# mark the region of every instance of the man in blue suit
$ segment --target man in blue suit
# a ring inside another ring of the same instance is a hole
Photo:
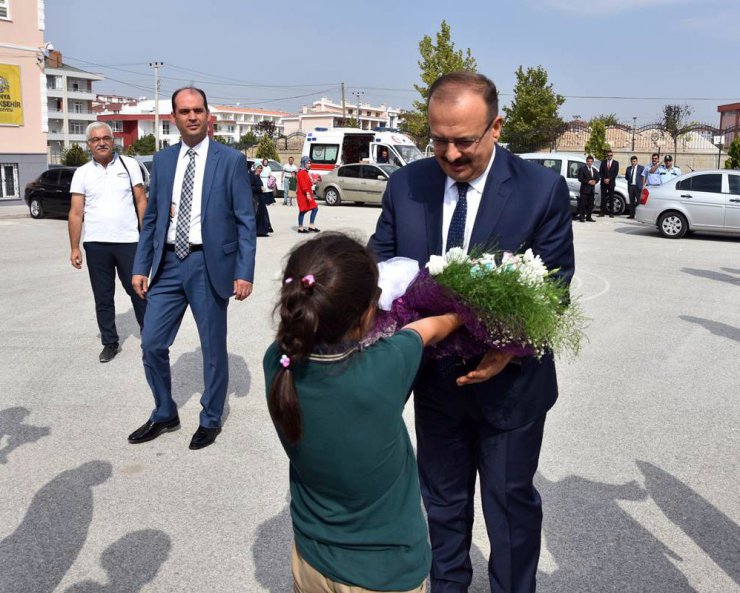
[[[467,592],[473,576],[470,558],[476,478],[480,476],[483,509],[490,543],[489,582],[493,593],[533,593],[541,538],[541,500],[533,484],[541,445],[546,414],[558,395],[553,355],[516,359],[499,352],[489,352],[473,360],[428,361],[422,366],[414,392],[418,458],[422,493],[428,517],[432,548],[431,591],[435,593]],[[434,158],[417,161],[396,171],[389,180],[376,230],[369,244],[381,261],[400,255],[417,260],[421,265],[452,247],[520,252],[530,248],[568,284],[575,270],[568,186],[561,176],[537,164],[529,163],[496,146],[502,127],[495,84],[484,76],[469,72],[455,72],[441,77],[429,88],[428,115]]]
[[[209,113],[205,92],[189,87],[175,91],[172,97],[173,118],[181,135],[181,142],[156,154],[153,163],[148,206],[144,217],[134,265],[132,282],[137,294],[148,301],[141,337],[145,374],[155,399],[155,408],[148,421],[128,437],[130,443],[140,443],[152,440],[164,432],[179,428],[178,410],[172,397],[169,352],[186,309],[189,305],[198,328],[203,356],[204,382],[199,427],[191,439],[190,449],[199,449],[212,444],[221,430],[221,419],[228,385],[227,308],[230,296],[242,301],[251,294],[255,263],[256,229],[247,165],[244,155],[207,138]]]
[[[625,178],[628,184],[629,202],[629,214],[628,218],[634,218],[637,204],[643,187],[644,166],[638,164],[638,160],[637,156],[632,156],[630,160],[631,164],[626,171]]]

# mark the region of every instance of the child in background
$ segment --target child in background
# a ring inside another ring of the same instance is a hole
[[[443,339],[460,325],[454,313],[415,321],[393,336],[362,349],[358,344],[372,324],[379,292],[377,267],[371,254],[358,242],[340,233],[328,233],[301,244],[291,252],[285,269],[278,307],[280,322],[276,340],[267,350],[263,362],[270,413],[290,462],[291,511],[294,533],[292,569],[296,593],[342,592],[358,586],[368,591],[421,592],[431,564],[426,524],[422,513],[416,462],[402,413],[421,361],[423,346]]]

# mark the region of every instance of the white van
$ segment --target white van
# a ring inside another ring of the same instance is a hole
[[[382,131],[368,131],[357,128],[317,128],[312,132],[308,132],[303,147],[302,156],[308,156],[311,161],[311,171],[319,174],[333,170],[340,165],[360,162],[385,163],[401,166],[422,158],[423,155],[410,138],[400,132]],[[382,154],[387,150],[387,160]]]

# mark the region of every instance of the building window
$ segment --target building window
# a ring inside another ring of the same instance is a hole
[[[0,199],[9,199],[20,198],[18,179],[18,164],[14,163],[0,163]]]
[[[9,10],[9,0],[0,0],[0,18],[3,19],[10,19]]]
[[[123,130],[122,121],[118,120],[112,120],[107,122],[110,126],[112,131],[115,132],[123,132]]]
[[[162,134],[165,135],[169,135],[170,133],[170,122],[168,121],[163,121],[162,124]]]
[[[84,134],[85,128],[84,123],[77,121],[69,121],[69,132],[72,134]]]
[[[76,113],[78,114],[83,113],[83,105],[81,102],[77,101],[72,101],[71,104],[72,110],[71,108],[72,113]]]

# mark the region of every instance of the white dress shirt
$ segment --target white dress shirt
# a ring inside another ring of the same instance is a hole
[[[468,182],[469,187],[466,195],[467,203],[466,220],[463,249],[467,253],[470,243],[473,228],[482,197],[483,192],[486,180],[494,160],[496,151],[494,144],[494,149],[487,167],[481,176]],[[444,246],[445,254],[447,250],[447,240],[449,228],[455,208],[459,199],[459,195],[455,180],[448,176],[446,180],[443,207],[442,236],[442,242]]]
[[[195,170],[190,220],[189,243],[194,244],[202,244],[201,221],[201,212],[203,181],[210,139],[206,136],[200,143],[192,147],[196,154],[195,159]],[[185,172],[190,158],[187,153],[190,148],[183,141],[178,157],[176,171],[174,177],[170,215],[170,223],[167,235],[167,243],[175,244],[178,213]]]

